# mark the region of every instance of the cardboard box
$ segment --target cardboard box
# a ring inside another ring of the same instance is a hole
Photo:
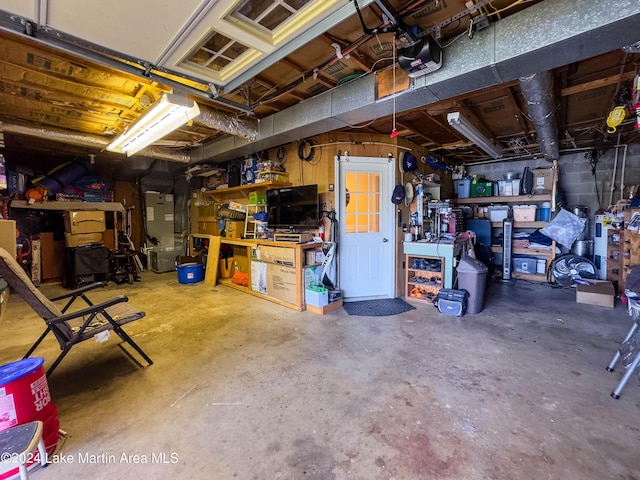
[[[267,295],[274,298],[288,303],[295,304],[297,303],[296,272],[295,268],[273,264],[267,264],[267,273],[266,277],[267,281]]]
[[[35,239],[31,241],[31,280],[37,287],[40,283],[41,279],[41,243],[39,239]]]
[[[235,239],[241,239],[244,234],[245,221],[226,221],[225,228],[226,238]]]
[[[576,302],[580,303],[600,306],[614,308],[615,290],[612,282],[603,280],[591,280],[590,278],[589,282],[594,283],[593,285],[577,285],[576,290]]]
[[[106,231],[105,211],[69,211],[64,213],[65,232],[73,234],[88,233],[96,233]]]
[[[322,307],[328,305],[329,301],[328,300],[328,291],[326,288],[321,291],[318,291],[309,289],[305,289],[305,300],[306,304],[311,305],[317,307]]]
[[[16,241],[16,220],[0,220],[0,246],[8,252],[15,258],[17,252]]]
[[[4,319],[6,310],[7,310],[10,291],[9,287],[5,280],[0,279],[0,324]]]
[[[533,188],[532,192],[535,194],[543,194],[550,193],[552,189],[553,183],[553,168],[541,168],[539,169],[532,169],[531,171],[533,175]]]
[[[251,261],[251,288],[252,290],[266,295],[268,293],[267,288],[267,272],[268,264],[263,262],[255,261]]]
[[[41,262],[42,280],[60,278],[64,277],[65,243],[63,239],[55,240],[53,232],[40,232],[41,250]]]
[[[95,233],[81,233],[75,234],[65,233],[65,245],[68,247],[76,247],[90,244],[99,243],[103,242],[103,233],[93,232]]]
[[[117,250],[116,237],[116,231],[113,229],[108,229],[103,232],[102,236],[102,240],[103,242],[105,247],[111,250]]]
[[[258,245],[255,250],[256,259],[264,262],[295,267],[295,249],[293,248]]]
[[[320,250],[311,249],[305,251],[305,265],[316,265],[321,264],[324,260],[324,253]]]
[[[197,223],[197,234],[206,234],[210,235],[219,236],[220,232],[219,227],[217,222],[199,221]]]

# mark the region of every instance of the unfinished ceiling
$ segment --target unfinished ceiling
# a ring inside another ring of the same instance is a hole
[[[113,2],[93,4],[89,10],[82,0],[0,0],[0,113],[7,152],[38,151],[53,156],[62,151],[75,156],[90,153],[116,160],[124,157],[104,151],[105,146],[165,91],[184,92],[196,99],[203,113],[192,125],[180,129],[138,155],[185,163],[220,162],[330,131],[389,135],[393,132],[453,163],[482,161],[492,158],[449,125],[446,114],[457,110],[502,150],[502,159],[530,158],[555,152],[640,142],[630,96],[640,57],[639,39],[640,6],[634,1],[475,0],[423,0],[331,1],[327,0],[209,1],[205,0]],[[410,78],[396,62],[396,50],[428,36],[435,37],[442,48],[442,67],[435,72]],[[622,102],[626,108],[626,118],[613,129],[606,124],[612,108]]]

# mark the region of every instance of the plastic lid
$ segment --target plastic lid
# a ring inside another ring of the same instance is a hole
[[[0,386],[2,386],[12,382],[30,373],[44,364],[44,358],[38,357],[31,357],[1,366],[0,367]]]
[[[549,202],[543,202],[542,204],[542,208],[549,208],[551,207],[551,203]]]
[[[486,265],[480,261],[474,258],[470,257],[463,257],[456,268],[458,272],[467,273],[485,273],[489,271]]]

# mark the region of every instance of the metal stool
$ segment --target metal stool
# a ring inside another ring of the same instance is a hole
[[[34,421],[26,424],[16,426],[0,432],[0,475],[8,472],[18,467],[21,480],[28,480],[28,477],[26,465],[36,457],[34,452],[38,451],[40,464],[44,467],[47,465],[47,454],[42,436],[43,428],[43,423],[40,421]]]
[[[606,368],[606,371],[613,372],[616,364],[620,358],[623,347],[628,347],[632,344],[637,344],[640,340],[640,333],[638,329],[640,321],[640,298],[628,296],[628,311],[633,319],[633,324],[621,344],[621,346],[617,351],[609,364]],[[640,363],[640,351],[635,353],[635,357],[628,362],[627,369],[623,377],[611,394],[611,398],[619,399],[622,390]]]

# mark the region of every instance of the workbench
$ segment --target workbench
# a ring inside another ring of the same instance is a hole
[[[255,239],[234,239],[218,236],[202,234],[190,234],[190,249],[194,238],[201,238],[209,243],[209,251],[205,268],[205,283],[212,285],[220,284],[282,305],[299,311],[306,310],[305,295],[305,267],[311,266],[305,264],[305,251],[312,249],[321,250],[322,242],[296,243]],[[248,274],[249,279],[247,287],[232,282],[230,278],[219,278],[218,270],[219,252],[225,245],[232,248],[235,265],[238,270]]]

